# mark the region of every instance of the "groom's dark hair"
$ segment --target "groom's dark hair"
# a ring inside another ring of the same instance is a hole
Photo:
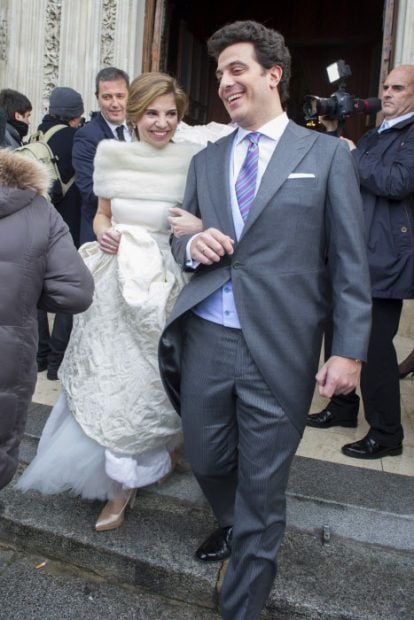
[[[217,60],[222,51],[231,45],[244,42],[252,43],[254,47],[257,61],[264,69],[268,69],[276,64],[282,68],[282,77],[278,87],[280,99],[283,105],[289,97],[289,84],[291,72],[291,58],[290,53],[285,44],[284,38],[282,34],[259,23],[251,20],[245,21],[238,21],[225,25],[214,33],[207,41],[208,53]]]

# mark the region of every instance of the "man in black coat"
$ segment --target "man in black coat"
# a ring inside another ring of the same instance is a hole
[[[129,78],[125,72],[114,67],[109,67],[99,71],[96,77],[96,89],[95,93],[100,110],[76,135],[73,146],[73,163],[76,175],[76,183],[80,191],[82,199],[81,206],[80,244],[90,241],[94,241],[96,237],[93,231],[93,221],[97,208],[97,198],[93,191],[93,163],[97,147],[100,141],[104,139],[117,139],[131,141],[131,135],[125,123],[127,98],[128,94]]]
[[[368,260],[370,269],[373,308],[372,325],[367,364],[363,367],[361,377],[361,389],[366,418],[370,427],[367,435],[360,440],[343,446],[342,452],[349,457],[364,459],[374,459],[402,454],[403,429],[401,423],[401,410],[398,365],[393,339],[398,330],[403,300],[414,298],[414,65],[401,65],[390,72],[383,85],[382,106],[384,120],[380,127],[369,132],[362,137],[357,146],[348,140],[359,172],[366,226]],[[357,394],[335,396],[323,411],[313,415],[308,415],[307,425],[321,429],[333,426],[356,426],[359,401]]]
[[[74,179],[75,172],[72,163],[72,148],[75,135],[80,124],[84,108],[81,95],[73,89],[68,87],[56,87],[51,93],[49,103],[49,111],[44,117],[38,129],[45,134],[54,127],[59,127],[47,141],[49,146],[57,160],[58,169],[63,183],[67,184]],[[50,335],[47,313],[43,310],[38,311],[39,343],[37,357],[38,371],[47,370],[47,377],[51,380],[57,380],[57,372],[64,355],[71,331],[72,325],[72,315],[58,312],[55,316],[52,332]],[[74,181],[64,195],[59,181],[55,181],[50,191],[51,201],[68,226],[75,246],[79,248],[80,224],[80,209],[81,197],[79,191]]]
[[[0,105],[4,110],[6,114],[6,121],[5,141],[7,146],[13,149],[17,148],[23,144],[23,140],[29,131],[30,122],[30,118],[32,110],[32,105],[29,99],[23,94],[17,91],[10,89],[4,89],[0,91]]]

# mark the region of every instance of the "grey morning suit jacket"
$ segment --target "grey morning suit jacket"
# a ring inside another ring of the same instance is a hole
[[[347,145],[340,140],[305,129],[290,121],[279,142],[265,172],[240,239],[232,256],[226,256],[217,264],[199,267],[179,296],[160,341],[160,370],[168,395],[179,413],[180,345],[185,333],[184,325],[186,312],[231,278],[236,305],[245,340],[258,367],[276,398],[301,434],[313,393],[325,321],[332,307],[335,327],[331,354],[366,360],[371,310],[370,288],[365,246],[361,200],[355,168]],[[201,217],[205,228],[214,227],[235,239],[230,203],[229,161],[234,133],[210,144],[193,158],[189,172],[183,208]],[[188,237],[173,240],[172,249],[178,263],[185,265],[185,249]]]

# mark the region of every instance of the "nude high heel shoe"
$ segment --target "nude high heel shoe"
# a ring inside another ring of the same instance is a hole
[[[128,505],[132,508],[135,502],[136,494],[136,489],[130,489],[126,494],[124,493],[114,499],[109,501],[106,503],[97,520],[95,526],[96,531],[106,531],[119,528],[123,524],[125,511]]]

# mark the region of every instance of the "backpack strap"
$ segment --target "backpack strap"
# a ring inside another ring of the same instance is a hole
[[[62,129],[68,127],[68,125],[62,124],[57,124],[52,127],[45,132],[44,133],[44,141],[48,142],[54,135]]]
[[[29,143],[33,142],[42,141],[47,143],[56,133],[67,126],[63,124],[59,124],[49,128],[45,133],[39,129],[34,133],[30,136]]]
[[[45,132],[39,130],[30,138],[30,142],[35,141],[42,141],[48,144],[49,148],[53,155],[56,172],[62,189],[62,194],[64,198],[67,192],[73,184],[75,180],[75,175],[66,183],[64,183],[61,177],[57,163],[59,159],[52,151],[48,143],[51,138],[57,133],[61,130],[69,126],[65,124],[57,124],[50,128]]]

